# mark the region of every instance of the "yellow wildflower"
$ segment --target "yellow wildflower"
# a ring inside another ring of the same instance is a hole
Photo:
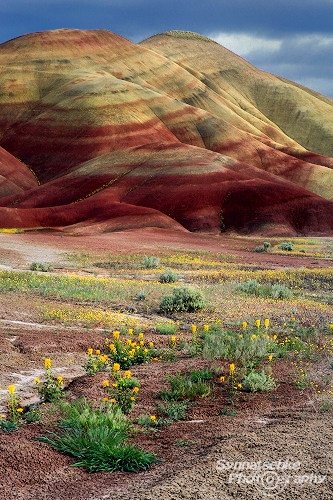
[[[132,335],[133,334],[133,330],[134,329],[130,328],[128,330],[128,335]]]
[[[272,355],[269,355],[268,358],[269,361],[272,361],[273,357]]]
[[[9,394],[14,394],[15,392],[15,385],[10,385],[9,384],[8,389]]]
[[[261,320],[259,319],[258,318],[255,322],[255,325],[259,328],[261,324]]]
[[[104,380],[102,383],[103,387],[109,387],[109,381],[108,380]]]
[[[133,388],[133,392],[137,393],[139,390],[139,386],[138,388],[137,386]]]
[[[151,415],[150,417],[153,422],[156,422],[157,419],[155,415]]]
[[[149,342],[149,346],[150,348],[154,347],[154,342]]]
[[[132,371],[128,370],[124,372],[124,378],[130,378],[131,376],[131,372]]]
[[[115,371],[115,372],[120,370],[120,364],[118,363],[114,363],[113,366],[113,371]]]
[[[21,408],[17,408],[17,412],[22,413],[24,411],[23,408],[19,407]]]
[[[242,323],[242,327],[245,331],[247,328],[247,323],[248,322],[244,321]]]
[[[108,397],[104,397],[103,400],[105,402],[109,401],[108,400]]]
[[[130,398],[131,401],[135,401],[135,397],[133,396],[131,397]]]
[[[219,378],[220,382],[224,382],[225,380],[225,376],[220,376],[220,380]]]
[[[235,369],[235,364],[233,363],[229,365],[230,372],[233,373]]]
[[[51,367],[51,360],[50,358],[46,358],[44,361],[44,365],[46,369],[50,369]]]
[[[268,328],[270,324],[270,320],[269,319],[265,319],[264,322],[264,326],[265,324],[266,330]]]
[[[197,331],[197,326],[193,324],[192,323],[191,329],[193,334],[195,334]]]
[[[100,350],[98,349],[95,351],[96,355],[100,355]]]
[[[144,336],[144,334],[143,333],[139,333],[138,335],[138,339],[141,340],[143,340]]]
[[[57,381],[59,385],[63,384],[63,377],[62,376],[58,376],[57,379]]]
[[[208,324],[204,324],[204,327],[203,328],[205,332],[208,332],[209,330],[209,325]]]
[[[38,377],[34,379],[34,382],[37,386],[40,382],[40,379]]]
[[[92,355],[93,353],[93,349],[92,348],[88,348],[88,352],[87,350],[88,355]]]
[[[113,334],[113,338],[115,339],[119,339],[120,333],[119,331],[114,331]]]
[[[111,401],[109,402],[116,403],[116,399],[114,398],[113,398],[109,400]]]

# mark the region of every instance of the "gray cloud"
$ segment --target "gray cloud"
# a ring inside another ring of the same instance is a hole
[[[333,59],[333,35],[313,33],[291,35],[284,37],[269,38],[240,32],[228,33],[210,33],[208,36],[244,58],[260,69],[302,84],[333,98],[333,67],[331,63]]]

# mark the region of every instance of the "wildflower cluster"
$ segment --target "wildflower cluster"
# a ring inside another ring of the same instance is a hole
[[[39,378],[35,378],[35,383],[37,387],[40,397],[46,402],[50,402],[57,401],[63,397],[63,376],[54,377],[51,370],[52,362],[50,358],[44,359],[45,373],[46,378],[44,382],[41,382]]]
[[[109,367],[109,359],[108,355],[102,355],[100,350],[94,350],[90,347],[87,352],[88,356],[87,363],[83,367],[88,375],[92,376],[99,372],[108,371]]]
[[[125,415],[131,412],[133,406],[136,402],[140,386],[140,385],[137,379],[131,377],[131,370],[121,371],[119,363],[114,363],[112,371],[114,379],[114,382],[110,384],[109,380],[104,380],[102,384],[108,396],[104,398],[105,402],[109,401],[109,402],[117,405]]]
[[[113,337],[111,342],[106,338],[106,346],[111,362],[120,364],[121,369],[126,369],[135,364],[142,364],[148,361],[152,356],[152,351],[154,347],[154,343],[150,342],[146,344],[143,333],[139,333],[136,340],[133,339],[133,329],[129,329],[127,337],[120,338],[120,331],[113,331]]]

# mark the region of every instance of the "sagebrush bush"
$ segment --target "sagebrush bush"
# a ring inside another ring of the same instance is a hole
[[[201,291],[193,288],[183,286],[185,287],[175,287],[172,292],[172,295],[163,296],[160,302],[160,310],[165,313],[174,312],[193,312],[206,308],[207,303]]]
[[[156,268],[159,266],[160,260],[160,259],[154,256],[150,256],[144,255],[142,263],[143,268],[148,269]]]
[[[294,248],[294,244],[290,241],[286,242],[282,242],[282,243],[278,245],[278,248],[284,251],[292,251]]]
[[[283,285],[275,284],[276,285],[272,285],[271,291],[271,295],[273,299],[284,299],[289,298],[292,296],[292,292],[287,286]]]
[[[35,271],[45,272],[49,272],[53,270],[52,266],[48,263],[38,262],[33,262],[30,266],[30,270]]]
[[[178,279],[178,275],[173,271],[169,269],[160,275],[159,280],[162,283],[173,283],[177,281]]]
[[[254,279],[245,282],[237,286],[237,290],[243,293],[250,295],[254,295],[265,298],[271,297],[274,299],[286,299],[292,297],[292,292],[287,286],[283,285],[276,284],[272,285],[268,284],[260,285],[256,279]]]
[[[266,375],[265,371],[260,372],[250,371],[244,378],[242,384],[243,389],[248,390],[252,392],[266,392],[272,390],[276,388],[276,383],[273,377]]]

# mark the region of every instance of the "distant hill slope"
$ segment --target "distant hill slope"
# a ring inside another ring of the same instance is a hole
[[[215,42],[196,34],[187,32],[169,32],[151,37],[138,45],[107,31],[56,30],[23,36],[0,45],[0,227],[67,227],[71,231],[83,231],[85,227],[101,231],[147,226],[155,226],[183,230],[258,232],[269,234],[333,234],[333,101],[310,90],[259,70]]]

